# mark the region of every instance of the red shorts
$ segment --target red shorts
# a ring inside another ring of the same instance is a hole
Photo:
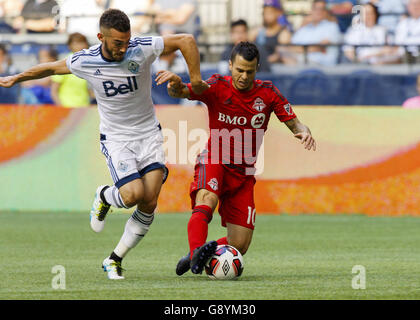
[[[205,164],[198,162],[195,166],[194,180],[191,184],[190,189],[190,195],[193,209],[195,205],[196,192],[201,189],[205,189],[218,195],[219,199],[219,206],[218,210],[222,221],[222,226],[226,227],[226,223],[229,223],[242,226],[254,230],[255,218],[254,187],[256,181],[254,175],[246,175],[236,168],[230,168],[225,165],[219,164]]]

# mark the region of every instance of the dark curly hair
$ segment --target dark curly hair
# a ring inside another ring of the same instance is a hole
[[[237,55],[238,55],[242,56],[245,60],[249,61],[253,61],[256,57],[257,61],[257,65],[259,65],[260,57],[259,51],[256,45],[252,43],[248,42],[239,42],[232,50],[230,59],[233,63],[235,59]]]
[[[102,28],[110,29],[113,28],[120,32],[126,32],[130,31],[130,21],[128,17],[123,11],[116,9],[108,9],[101,15],[99,24],[101,29]]]

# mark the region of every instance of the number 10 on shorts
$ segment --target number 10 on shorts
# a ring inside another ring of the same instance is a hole
[[[254,227],[255,225],[255,221],[256,209],[249,206],[248,207],[248,215],[247,224],[251,224],[251,222]]]

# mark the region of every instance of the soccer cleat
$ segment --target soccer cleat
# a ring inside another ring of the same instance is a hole
[[[217,246],[218,245],[216,241],[209,241],[202,246],[195,250],[194,251],[191,260],[190,264],[191,270],[194,274],[197,274],[202,273],[205,264],[209,258],[213,255],[216,250]]]
[[[121,266],[121,262],[118,262],[113,260],[108,257],[103,261],[102,266],[104,272],[107,272],[107,277],[112,280],[116,280],[125,279],[122,275],[122,271],[124,270]]]
[[[191,260],[190,257],[190,253],[188,253],[188,254],[180,259],[176,267],[176,274],[179,276],[183,275],[183,274],[189,270],[190,270],[190,264]]]
[[[101,198],[100,196],[100,192],[107,186],[99,186],[96,191],[95,197],[90,214],[90,223],[92,230],[96,232],[100,232],[103,230],[105,223],[105,218],[111,206],[104,203]]]

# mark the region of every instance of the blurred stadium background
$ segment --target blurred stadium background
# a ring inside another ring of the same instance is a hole
[[[294,104],[327,105],[401,105],[409,98],[417,95],[416,76],[419,70],[417,46],[420,42],[420,36],[416,34],[419,23],[408,11],[408,0],[375,0],[380,15],[370,27],[364,6],[367,0],[327,0],[327,10],[321,19],[325,26],[320,29],[307,28],[315,12],[312,7],[312,1],[305,0],[271,1],[267,2],[280,8],[269,14],[278,15],[278,22],[263,30],[263,0],[195,0],[181,1],[145,0],[132,2],[127,0],[91,0],[87,1],[71,0],[47,0],[37,7],[35,0],[31,0],[26,8],[23,0],[8,1],[2,0],[0,4],[0,56],[2,67],[0,75],[23,70],[39,62],[64,57],[69,54],[68,39],[70,33],[79,32],[85,35],[90,45],[96,44],[98,16],[108,6],[119,7],[131,16],[134,36],[142,34],[161,34],[169,32],[189,32],[196,36],[202,55],[202,69],[205,76],[215,72],[228,73],[226,52],[235,35],[231,36],[231,23],[243,19],[248,25],[248,39],[256,42],[264,52],[263,66],[259,78],[271,79]],[[0,103],[21,103],[30,104],[54,102],[54,97],[48,97],[48,89],[38,89],[31,90],[0,90]],[[185,65],[179,56],[163,58],[155,64],[155,68],[166,67],[180,73],[185,72]],[[162,94],[165,88],[154,88],[154,99],[157,104],[177,102]],[[168,24],[164,21],[174,21],[168,12],[168,3],[183,19],[185,7],[185,19],[175,23],[187,22],[179,25]],[[411,11],[420,15],[418,0],[410,0],[415,8]],[[407,29],[402,22],[409,20],[413,23]],[[293,48],[301,48],[302,53],[296,53]],[[269,16],[265,22],[272,23]]]
[[[379,275],[389,269],[388,261],[398,261],[407,265],[394,264],[393,269],[403,282],[393,283],[395,292],[382,283],[373,295],[355,296],[354,291],[340,295],[340,289],[351,285],[342,279],[336,291],[305,293],[314,283],[311,277],[291,296],[271,292],[262,298],[333,298],[337,295],[346,298],[386,298],[417,297],[414,256],[406,257],[417,249],[417,220],[381,220],[373,227],[369,221],[342,214],[360,214],[370,216],[420,216],[420,210],[420,117],[417,78],[420,68],[418,49],[420,45],[420,0],[374,0],[381,15],[371,26],[364,1],[330,1],[315,10],[312,1],[303,0],[264,1],[260,0],[123,1],[79,0],[44,1],[0,0],[0,77],[15,73],[41,62],[65,57],[71,53],[68,44],[69,36],[77,32],[85,36],[89,45],[95,45],[99,14],[108,6],[122,9],[131,16],[134,36],[163,34],[167,32],[189,32],[195,35],[200,48],[203,77],[228,72],[226,55],[235,36],[230,23],[243,19],[248,25],[247,39],[256,41],[265,54],[266,67],[258,73],[258,78],[271,80],[290,101],[301,120],[311,128],[319,146],[317,152],[306,153],[285,128],[273,118],[265,139],[262,173],[257,177],[256,202],[258,214],[327,214],[319,224],[324,227],[312,231],[309,222],[306,228],[307,242],[302,252],[316,265],[316,261],[329,261],[330,255],[321,249],[320,256],[313,256],[313,244],[327,233],[336,235],[321,245],[326,249],[347,230],[352,230],[342,239],[361,239],[369,243],[369,235],[385,238],[398,223],[398,236],[369,244],[361,261],[353,251],[337,274],[350,273],[352,264],[365,263],[375,269],[378,283],[383,280]],[[0,90],[0,217],[3,212],[3,234],[9,235],[8,247],[13,248],[13,234],[22,222],[14,212],[88,212],[97,185],[112,182],[98,144],[99,121],[94,97],[83,84],[65,80],[56,78]],[[188,192],[193,163],[181,164],[187,153],[193,152],[197,142],[190,134],[194,129],[207,129],[206,108],[193,102],[168,98],[165,87],[152,87],[152,94],[158,117],[167,135],[166,150],[176,150],[176,156],[169,161],[170,176],[162,191],[158,206],[158,213],[190,212]],[[263,246],[257,237],[255,246],[277,258],[277,265],[250,266],[249,272],[271,271],[279,266],[293,269],[296,248],[291,243],[286,252],[276,253],[276,244]],[[176,55],[159,59],[154,66],[155,71],[168,68],[188,79],[182,57]],[[35,287],[23,286],[20,293],[12,292],[11,286],[18,285],[12,278],[6,285],[3,297],[43,298]],[[369,260],[373,255],[392,243],[395,250],[383,259]],[[283,232],[287,233],[287,222],[296,227],[288,240],[299,232],[299,221],[282,217]],[[264,4],[274,10],[275,22],[263,22]],[[342,249],[335,260],[338,265],[350,248],[348,242],[336,243]],[[248,255],[261,263],[268,263],[263,253],[256,250]],[[334,264],[319,265],[326,277],[336,271]],[[19,271],[25,255],[16,248],[20,255],[11,266]],[[81,105],[69,98],[81,95],[81,89],[88,102]],[[268,228],[276,220],[261,217],[261,229]],[[42,241],[36,230],[24,229],[28,237]],[[174,26],[173,13],[179,16],[185,13],[186,20]],[[181,229],[176,240],[168,239],[185,245]],[[314,273],[303,267],[308,262],[301,257],[302,273]],[[316,18],[324,22],[326,29],[317,29]],[[293,274],[287,279],[300,282],[300,274]],[[169,256],[175,261],[184,251],[179,251]],[[124,297],[120,287],[115,290],[116,298]],[[277,283],[275,274],[264,283]],[[114,229],[115,243],[122,225]],[[78,248],[84,247],[83,236],[79,236]],[[57,247],[53,254],[60,256],[62,250]],[[331,233],[338,223],[340,232]],[[328,215],[340,215],[344,218],[332,217],[328,221]],[[266,235],[264,242],[274,241]],[[42,5],[49,9],[36,11]],[[269,31],[265,38],[264,24]],[[169,141],[173,132],[177,138]],[[270,229],[274,238],[278,233]],[[21,273],[30,272],[22,267]]]
[[[417,112],[410,104],[403,108],[404,101],[417,95],[416,83],[418,63],[413,39],[407,40],[408,45],[378,44],[372,50],[391,45],[403,54],[389,63],[374,61],[345,60],[346,36],[354,28],[370,35],[356,20],[364,9],[357,4],[338,14],[333,14],[334,3],[329,4],[321,17],[333,34],[341,28],[338,22],[345,16],[348,26],[336,40],[316,46],[317,54],[329,54],[325,47],[333,46],[336,60],[325,63],[324,59],[311,61],[310,55],[312,46],[307,45],[307,57],[292,64],[280,53],[283,46],[299,47],[294,39],[304,19],[316,19],[314,5],[311,1],[264,1],[210,0],[169,2],[179,16],[184,9],[186,18],[178,25],[164,23],[170,11],[164,1],[103,1],[97,0],[39,1],[47,12],[35,12],[37,1],[9,1],[1,0],[2,23],[0,64],[5,75],[26,69],[39,62],[70,55],[69,37],[83,46],[84,34],[71,38],[69,32],[85,32],[90,45],[96,44],[98,16],[106,6],[120,7],[131,15],[134,36],[141,34],[160,34],[183,31],[195,34],[200,47],[203,77],[228,72],[222,54],[237,38],[230,31],[232,21],[246,20],[249,27],[247,38],[258,32],[261,50],[274,49],[267,58],[269,69],[259,72],[258,77],[272,80],[295,107],[300,118],[312,128],[320,149],[314,153],[304,153],[281,125],[272,120],[265,140],[264,172],[258,176],[257,193],[259,212],[278,213],[363,213],[373,215],[389,214],[393,215],[420,214],[420,203],[416,195],[420,185],[418,161],[420,133],[417,129]],[[90,206],[91,190],[108,175],[102,156],[96,146],[98,116],[95,108],[95,98],[84,83],[54,78],[0,90],[1,113],[0,170],[7,195],[0,204],[2,210],[25,209],[84,210]],[[179,101],[169,97],[164,86],[152,87],[152,93],[159,120],[168,131],[180,135],[180,121],[187,121],[187,133],[196,128],[207,129],[205,108],[190,101]],[[170,161],[172,182],[166,186],[159,209],[164,212],[189,211],[189,204],[187,192],[193,161],[181,164],[182,150],[190,150],[196,142],[186,138],[175,147],[177,157]],[[388,21],[379,29],[386,32],[386,41],[399,38],[394,34],[402,31],[400,23],[412,18],[403,15],[395,4],[382,16],[396,18],[394,24]],[[172,57],[162,57],[154,64],[154,69],[168,68],[187,77],[182,57],[176,55]],[[261,34],[272,28],[285,31],[290,29],[288,41],[280,45],[278,34],[274,32],[276,44],[264,45]],[[63,195],[58,177],[66,175],[71,196]],[[88,108],[77,108],[79,101],[72,105],[72,98],[84,96]],[[410,0],[415,9],[408,10],[420,15],[420,0]],[[23,189],[33,196],[31,201],[19,201]],[[32,189],[33,185],[51,187],[47,195],[42,188]],[[61,201],[44,201],[56,191],[54,198]],[[384,1],[377,1],[378,7],[387,9]],[[62,167],[62,159],[71,159],[66,166]],[[179,184],[185,192],[179,195]],[[55,154],[56,166],[51,164]],[[405,3],[400,2],[405,14]],[[306,25],[316,24],[310,20]],[[264,194],[272,195],[268,200]],[[37,164],[41,170],[34,170]]]

